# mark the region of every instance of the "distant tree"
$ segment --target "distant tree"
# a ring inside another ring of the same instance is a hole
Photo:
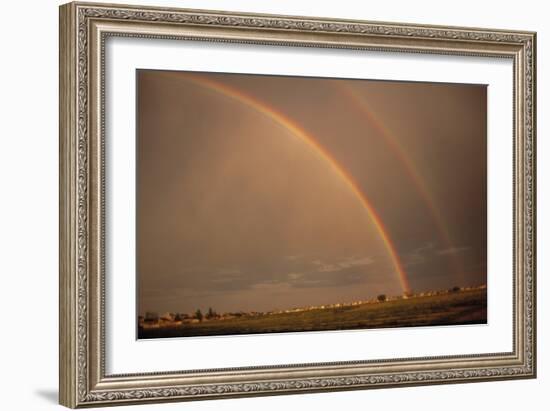
[[[458,292],[460,291],[460,287],[456,286],[454,286],[450,291],[454,293]]]
[[[215,311],[210,307],[209,307],[208,311],[205,317],[208,319],[211,319],[216,317],[217,315]]]
[[[387,298],[385,294],[380,294],[379,296],[378,294],[377,300],[381,302],[387,301],[386,300]]]
[[[174,321],[177,322],[178,322],[182,321],[182,317],[181,317],[180,313],[176,313],[175,318],[174,316]]]
[[[200,309],[197,309],[195,313],[195,318],[199,320],[199,322],[202,322],[203,318],[203,314]]]
[[[158,313],[154,312],[146,312],[145,317],[145,321],[148,322],[155,322],[159,320],[159,316]]]

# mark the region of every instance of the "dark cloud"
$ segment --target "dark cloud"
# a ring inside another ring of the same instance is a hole
[[[378,282],[387,280],[387,274],[382,274],[374,269],[359,269],[354,266],[349,268],[342,268],[330,271],[328,270],[308,272],[306,273],[290,273],[288,276],[288,282],[291,286],[300,288],[315,287],[337,287],[347,285],[365,284],[374,280]]]
[[[460,254],[470,250],[472,248],[469,246],[451,246],[451,247],[439,250],[438,249],[438,253],[439,255]]]

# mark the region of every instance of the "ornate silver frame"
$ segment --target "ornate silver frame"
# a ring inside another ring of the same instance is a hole
[[[134,403],[203,399],[244,396],[466,382],[536,377],[535,199],[535,33],[481,29],[322,19],[298,17],[81,3],[70,3],[60,7],[60,403],[71,408]],[[498,57],[512,59],[514,64],[514,257],[514,350],[509,352],[478,355],[418,358],[229,369],[132,375],[106,375],[104,364],[104,221],[103,118],[105,39],[110,36],[121,36],[249,43],[263,45],[322,47]]]

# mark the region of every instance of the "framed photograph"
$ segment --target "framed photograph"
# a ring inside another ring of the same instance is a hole
[[[60,403],[71,408],[136,403],[527,378],[536,376],[535,283],[535,33],[495,30],[83,3],[69,3],[60,8]]]

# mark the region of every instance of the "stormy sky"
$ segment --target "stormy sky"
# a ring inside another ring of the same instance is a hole
[[[469,85],[203,73],[137,70],[137,243],[138,312],[190,312],[211,307],[218,311],[264,311],[309,305],[370,299],[379,294],[402,295],[404,287],[394,266],[397,257],[413,292],[486,283],[486,86]],[[380,229],[360,198],[364,198],[377,216],[397,255],[392,255]]]

